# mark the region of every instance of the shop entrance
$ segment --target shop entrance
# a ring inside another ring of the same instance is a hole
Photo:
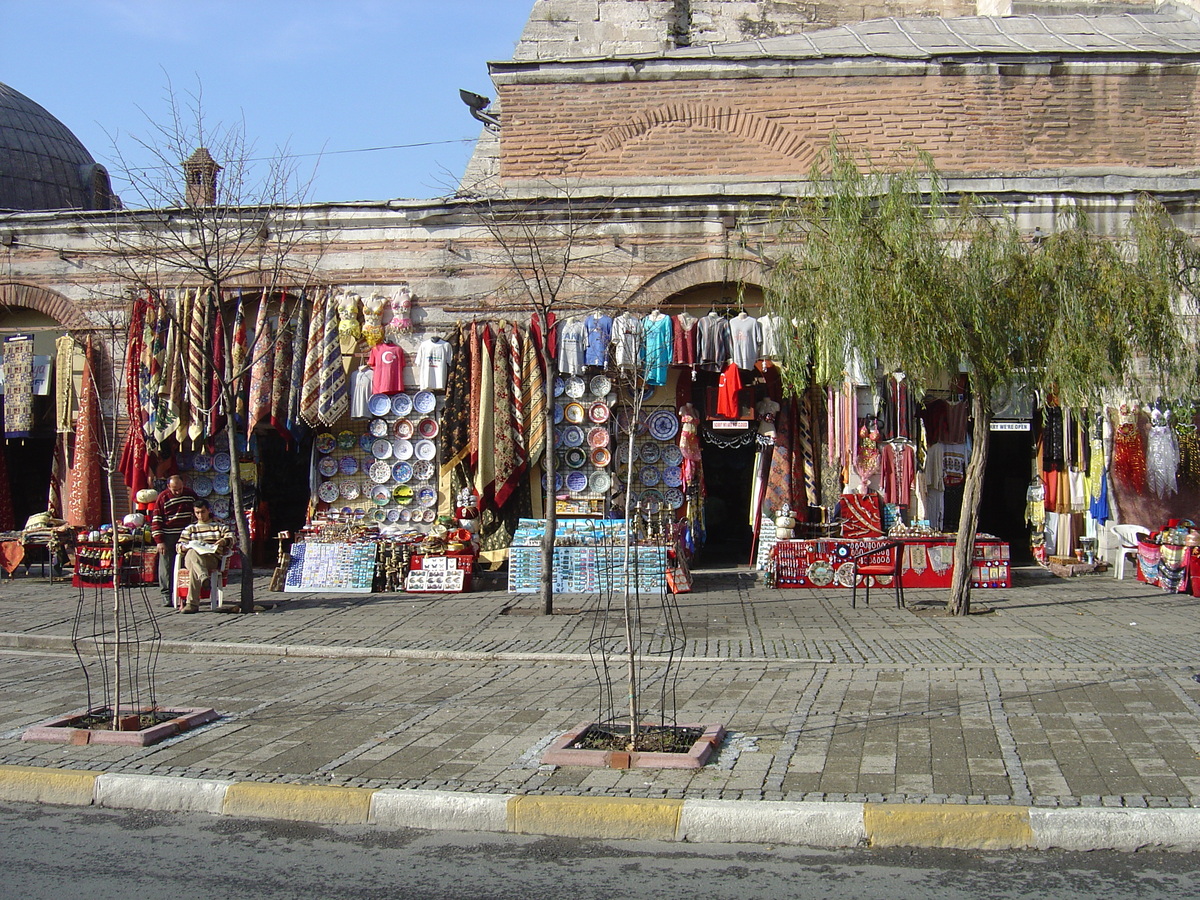
[[[749,522],[756,444],[752,441],[745,446],[723,448],[705,443],[702,449],[702,461],[706,490],[705,509],[706,541],[700,557],[700,565],[707,567],[726,567],[745,566],[749,562],[753,533]]]
[[[983,487],[978,530],[995,535],[1010,545],[1013,564],[1028,564],[1032,562],[1030,547],[1030,529],[1025,520],[1026,494],[1031,475],[1031,460],[1034,448],[1032,430],[1026,431],[993,431],[990,436],[990,445]]]

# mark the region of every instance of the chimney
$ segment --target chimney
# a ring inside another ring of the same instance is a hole
[[[207,148],[199,147],[183,164],[186,188],[185,199],[188,206],[200,206],[215,205],[217,196],[217,175],[221,168],[211,156]]]

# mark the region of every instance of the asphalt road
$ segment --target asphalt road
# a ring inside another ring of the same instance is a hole
[[[560,900],[706,896],[736,898],[841,898],[893,900],[1047,898],[1060,900],[1200,897],[1200,855],[1155,853],[970,853],[947,851],[822,851],[754,845],[659,844],[629,841],[604,842],[511,835],[381,830],[185,815],[0,803],[0,896],[6,900],[52,900],[73,896],[104,900],[136,896],[150,900],[317,898],[324,900],[373,900],[377,898]]]

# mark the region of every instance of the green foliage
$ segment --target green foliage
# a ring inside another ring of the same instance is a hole
[[[1024,235],[1006,210],[973,196],[950,197],[929,158],[921,156],[895,172],[860,166],[834,139],[813,170],[809,196],[782,204],[775,217],[781,252],[766,287],[768,306],[797,325],[786,359],[788,387],[795,392],[811,381],[838,382],[853,357],[905,372],[919,390],[966,363],[975,389],[989,396],[991,387],[1021,382],[1078,404],[1093,400],[1105,389],[1131,385],[1135,375],[1162,390],[1192,376],[1183,369],[1196,363],[1181,330],[1185,314],[1195,313],[1190,288],[1198,268],[1196,248],[1160,205],[1141,197],[1120,236],[1097,233],[1079,207],[1069,207],[1046,237]]]

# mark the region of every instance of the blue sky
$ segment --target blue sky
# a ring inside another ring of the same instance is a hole
[[[130,136],[149,136],[148,118],[163,119],[168,79],[179,96],[201,85],[208,124],[242,120],[258,155],[268,155],[284,145],[313,177],[309,198],[316,201],[380,200],[398,197],[420,199],[443,195],[463,170],[479,128],[457,96],[460,87],[494,97],[486,62],[510,58],[533,3],[529,0],[91,0],[0,0],[0,81],[34,99],[64,123],[115,176],[113,139],[130,158],[139,152]],[[414,144],[429,146],[346,153],[340,151]]]

